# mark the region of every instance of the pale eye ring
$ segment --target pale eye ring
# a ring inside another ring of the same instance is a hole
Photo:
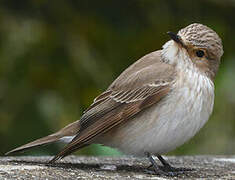
[[[202,58],[205,54],[203,50],[197,50],[196,53],[197,57]]]

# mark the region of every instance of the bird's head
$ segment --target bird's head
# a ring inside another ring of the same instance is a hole
[[[204,25],[196,23],[194,23],[180,30],[177,34],[171,32],[167,32],[171,39],[171,40],[166,43],[163,47],[162,55],[164,60],[168,63],[174,65],[178,68],[182,69],[186,68],[190,68],[198,71],[205,74],[213,80],[219,67],[221,57],[223,53],[223,49],[222,42],[220,38],[215,31]]]

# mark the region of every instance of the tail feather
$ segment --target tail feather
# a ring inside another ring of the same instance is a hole
[[[32,142],[28,143],[24,145],[14,149],[4,154],[7,155],[18,152],[22,152],[29,149],[40,146],[49,144],[60,140],[60,136],[56,135],[58,136],[54,135],[51,135],[44,137],[36,140]]]
[[[79,149],[87,146],[88,145],[90,144],[82,144],[82,145],[74,147],[75,148],[72,148],[69,150],[65,152],[66,151],[62,151],[52,158],[49,162],[51,164],[52,164],[59,160],[64,158],[66,156],[74,152]]]
[[[4,154],[7,155],[18,152],[20,152],[36,147],[40,146],[45,145],[56,142],[60,140],[61,140],[61,138],[69,136],[75,136],[79,130],[80,129],[80,125],[79,121],[76,121],[72,123],[63,128],[59,131],[55,133],[42,138],[36,140],[14,149]]]

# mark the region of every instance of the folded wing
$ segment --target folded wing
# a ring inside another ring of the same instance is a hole
[[[174,82],[175,72],[171,66],[160,61],[160,52],[154,52],[154,54],[150,54],[142,58],[127,69],[116,79],[106,91],[96,98],[94,102],[83,115],[80,120],[80,129],[76,136],[62,151],[51,160],[51,163],[66,156],[71,153],[84,146],[91,143],[97,137],[108,131],[119,124],[131,120],[133,116],[150,106],[157,103],[166,96],[171,90],[171,86]]]

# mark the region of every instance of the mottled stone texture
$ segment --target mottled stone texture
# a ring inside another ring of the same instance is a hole
[[[192,170],[185,171],[176,176],[156,175],[151,174],[146,171],[146,167],[150,165],[147,159],[143,158],[125,157],[88,157],[70,156],[59,162],[53,165],[47,164],[48,160],[52,157],[37,157],[26,156],[22,157],[0,157],[0,179],[20,179],[24,180],[39,179],[90,179],[152,179],[195,179],[199,178],[208,179],[235,179],[235,156],[197,156],[167,157],[165,158],[175,167],[180,167]]]

